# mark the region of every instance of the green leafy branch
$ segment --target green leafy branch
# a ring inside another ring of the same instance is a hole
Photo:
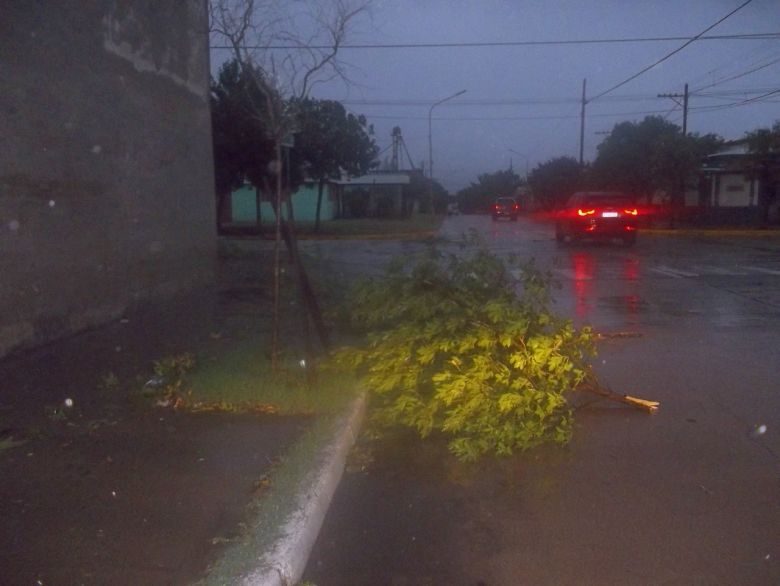
[[[442,253],[432,246],[421,260],[397,259],[389,268],[385,278],[364,280],[357,285],[351,297],[352,323],[365,331],[365,344],[340,349],[335,355],[336,362],[361,374],[364,384],[377,398],[376,420],[384,424],[400,424],[417,429],[423,438],[435,430],[451,435],[450,448],[460,459],[473,460],[485,453],[508,454],[548,441],[563,443],[571,436],[571,411],[565,396],[590,374],[588,360],[595,352],[590,328],[575,329],[570,321],[559,318],[549,310],[550,277],[537,269],[533,263],[517,264],[518,271],[511,272],[504,261],[470,238],[458,253]]]

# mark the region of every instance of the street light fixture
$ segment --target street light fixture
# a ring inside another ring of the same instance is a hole
[[[525,178],[527,181],[528,175],[529,161],[528,156],[524,154],[519,152],[512,149],[507,149],[508,151],[517,155],[523,157],[525,164]]]
[[[435,102],[430,106],[428,119],[429,133],[429,175],[430,179],[433,179],[433,159],[432,136],[432,113],[435,107],[441,104],[465,93],[465,89]]]

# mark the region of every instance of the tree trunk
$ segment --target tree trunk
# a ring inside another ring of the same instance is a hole
[[[315,222],[314,231],[318,234],[320,227],[320,221],[322,200],[323,196],[324,184],[325,179],[320,177],[318,184],[318,193],[316,209]]]
[[[223,225],[232,219],[231,219],[230,192],[224,192],[220,193],[217,193],[216,210],[216,223],[217,233],[220,233]]]
[[[281,169],[277,167],[275,198],[276,219],[274,249],[273,268],[274,281],[273,279],[273,314],[272,333],[271,366],[274,373],[278,372],[279,360],[279,342],[280,320],[280,245],[282,229],[281,208]],[[275,141],[275,151],[277,163],[281,163],[281,150],[280,141],[277,137]]]
[[[256,216],[256,224],[258,233],[262,233],[262,227],[261,204],[261,193],[259,187],[255,186],[255,191]]]
[[[282,222],[282,234],[297,272],[298,282],[306,308],[316,328],[321,344],[326,351],[330,351],[330,343],[329,336],[316,295],[312,287],[305,269],[298,253],[297,241],[292,225],[286,222]]]
[[[303,366],[306,370],[308,383],[313,385],[316,375],[316,358],[311,342],[309,327],[309,315],[316,321],[317,317],[322,323],[322,332],[326,333],[322,339],[323,345],[327,350],[329,341],[322,320],[320,309],[315,296],[311,289],[305,269],[302,264],[297,245],[297,238],[295,227],[294,209],[288,187],[286,202],[287,206],[287,221],[284,225],[286,235],[285,240],[287,244],[291,259],[297,271],[298,281],[298,290],[301,302],[306,311],[301,311],[300,316],[303,321],[305,362]]]
[[[280,225],[281,236],[284,240],[290,256],[291,263],[295,266],[297,279],[304,305],[315,326],[318,336],[323,347],[326,351],[330,350],[330,340],[318,300],[299,255],[294,225],[293,211],[291,202],[288,197],[287,206],[289,223],[281,218],[280,207],[276,206],[274,210]]]

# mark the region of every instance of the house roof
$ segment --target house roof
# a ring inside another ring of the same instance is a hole
[[[722,156],[742,156],[747,155],[749,151],[747,141],[739,141],[736,142],[724,144],[718,151],[708,156],[708,158]]]
[[[729,141],[724,144],[715,152],[705,157],[701,166],[701,170],[707,172],[719,173],[728,172],[741,172],[746,156],[749,155],[749,146],[746,140]]]

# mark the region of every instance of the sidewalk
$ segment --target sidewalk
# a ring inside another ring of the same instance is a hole
[[[239,534],[247,505],[263,491],[265,474],[311,422],[311,418],[208,413],[190,414],[154,406],[138,394],[152,374],[152,361],[187,352],[204,361],[233,340],[258,334],[261,314],[271,298],[260,275],[260,259],[222,261],[216,286],[127,313],[121,321],[0,360],[0,558],[0,573],[3,585],[98,584],[187,584],[199,578],[228,542]]]

